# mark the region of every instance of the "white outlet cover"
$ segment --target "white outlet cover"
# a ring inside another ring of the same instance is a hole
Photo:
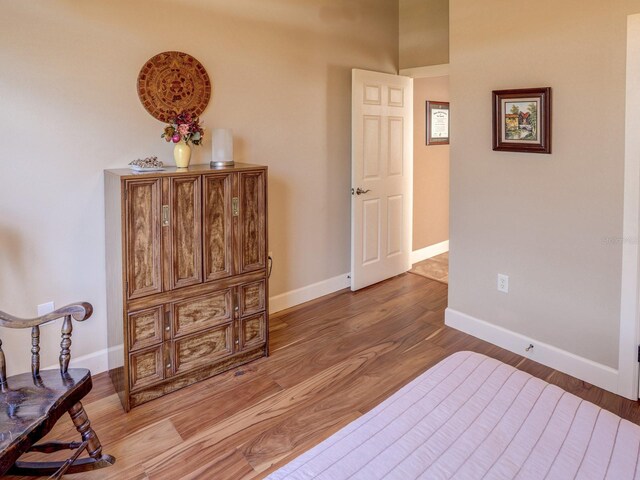
[[[508,275],[502,274],[498,274],[497,283],[497,287],[498,291],[505,293],[508,293],[509,287],[509,279]]]

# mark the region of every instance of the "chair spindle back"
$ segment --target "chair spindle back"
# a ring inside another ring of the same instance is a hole
[[[67,315],[64,319],[61,331],[62,340],[60,345],[61,347],[61,351],[59,359],[60,365],[60,370],[62,374],[67,373],[71,355],[70,354],[71,340],[72,328],[72,324],[71,315]]]
[[[40,330],[39,326],[33,326],[31,334],[32,342],[32,347],[31,349],[32,357],[31,361],[32,375],[35,379],[39,374],[40,366],[40,358],[39,353],[40,349],[39,344],[40,334]]]
[[[5,356],[3,351],[2,350],[2,340],[0,340],[0,391],[5,391],[7,387],[6,367]]]
[[[40,325],[53,321],[60,318],[64,318],[61,331],[61,350],[59,359],[61,375],[67,374],[71,356],[70,352],[72,329],[72,319],[81,322],[89,318],[94,310],[90,303],[80,302],[75,304],[70,304],[55,311],[32,319],[26,319],[15,317],[4,312],[0,311],[0,326],[14,329],[31,328],[31,365],[32,375],[37,381],[40,371]],[[0,339],[0,390],[4,391],[8,388],[7,384],[5,355],[2,350],[2,343]]]

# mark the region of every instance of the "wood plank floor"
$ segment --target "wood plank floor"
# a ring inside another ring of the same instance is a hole
[[[261,478],[362,415],[398,389],[451,353],[462,350],[477,351],[506,362],[584,398],[636,423],[640,423],[640,409],[637,404],[477,339],[444,326],[444,311],[447,301],[447,285],[417,275],[405,274],[355,293],[343,291],[271,316],[271,356],[138,407],[128,414],[124,413],[106,375],[96,376],[93,390],[84,403],[106,452],[117,457],[116,465],[107,469],[70,477],[74,479],[240,479]],[[75,439],[70,420],[63,419],[48,438]]]

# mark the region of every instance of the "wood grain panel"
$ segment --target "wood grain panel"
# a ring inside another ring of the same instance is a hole
[[[257,281],[265,276],[264,271],[255,271],[246,274],[231,277],[219,280],[215,282],[208,282],[162,293],[157,295],[131,300],[128,304],[130,310],[140,310],[152,307],[162,303],[169,303],[205,295],[209,293],[239,285],[239,284]]]
[[[132,408],[163,396],[167,394],[204,380],[221,373],[250,362],[265,356],[266,352],[264,348],[260,348],[226,357],[213,363],[203,365],[187,372],[181,375],[176,375],[161,382],[141,389],[131,393],[130,403]],[[220,383],[221,379],[211,380],[217,387]],[[187,394],[186,403],[191,397]]]
[[[265,343],[266,339],[266,319],[264,314],[241,319],[239,323],[239,347],[241,351],[257,347]]]
[[[172,305],[172,312],[174,337],[178,337],[231,321],[231,288],[226,290],[214,292],[208,295],[176,303]]]
[[[153,383],[164,378],[163,351],[162,345],[154,347],[130,354],[130,375],[131,389],[137,389]]]
[[[231,209],[232,187],[232,174],[203,175],[203,253],[204,275],[205,281],[209,281],[227,277],[233,274],[232,249],[232,214]]]
[[[201,209],[200,176],[191,177],[172,177],[170,185],[171,209],[171,249],[172,265],[171,288],[173,289],[196,284],[202,282],[201,225]]]
[[[121,346],[124,340],[125,352],[114,354],[109,368],[126,410],[146,401],[268,354],[266,258],[267,244],[267,169],[261,166],[240,164],[227,170],[198,166],[181,171],[169,168],[166,172],[135,174],[123,169],[106,172],[109,199],[116,193],[123,201],[119,218],[113,207],[110,218],[118,220],[123,215],[121,240],[126,259],[117,258],[117,250],[112,248],[107,260],[109,264],[120,261],[125,268],[120,281],[125,291],[119,309],[120,317],[109,315],[110,330],[116,330],[120,323]],[[240,352],[240,318],[248,319],[265,311],[265,325],[260,327],[259,322],[247,323],[245,334],[249,344]],[[261,328],[265,330],[266,340],[262,340]],[[109,296],[118,294],[111,288]]]
[[[210,330],[178,339],[174,341],[174,345],[175,373],[179,374],[189,370],[206,364],[210,364],[226,356],[230,356],[233,352],[232,328],[230,323]]]
[[[131,313],[128,315],[129,337],[129,347],[130,351],[138,350],[147,347],[161,343],[163,339],[163,326],[164,308],[161,306],[150,309]]]
[[[147,179],[149,180],[128,181],[126,185],[126,205],[127,227],[126,239],[127,249],[127,271],[128,293],[129,299],[162,292],[160,223],[161,207],[160,199],[161,187],[159,179]]]
[[[266,296],[265,292],[266,280],[263,280],[239,286],[239,296],[240,316],[244,317],[245,316],[254,314],[265,310]]]
[[[238,229],[239,239],[239,251],[240,273],[264,268],[266,264],[266,223],[265,172],[260,170],[255,172],[242,172],[238,173],[239,178],[238,183],[240,208]]]

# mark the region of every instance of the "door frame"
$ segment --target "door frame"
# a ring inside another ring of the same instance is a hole
[[[424,78],[449,77],[449,64],[440,64],[436,65],[408,68],[399,70],[399,75],[406,76],[415,79]],[[413,240],[412,238],[411,259],[411,266],[421,261],[449,252],[449,238],[445,241],[416,250],[413,247]],[[412,147],[414,150],[414,167],[415,165],[415,143]],[[413,231],[413,215],[411,219]],[[415,206],[415,197],[413,201]],[[450,218],[450,210],[448,215]],[[414,119],[415,122],[415,114]]]
[[[627,50],[626,73],[625,124],[624,193],[623,234],[620,239],[611,239],[622,244],[621,298],[618,373],[618,394],[637,401],[639,395],[639,379],[638,346],[640,342],[640,247],[639,243],[640,235],[640,137],[636,134],[640,129],[640,118],[637,114],[640,109],[640,58],[640,14],[627,16]]]

